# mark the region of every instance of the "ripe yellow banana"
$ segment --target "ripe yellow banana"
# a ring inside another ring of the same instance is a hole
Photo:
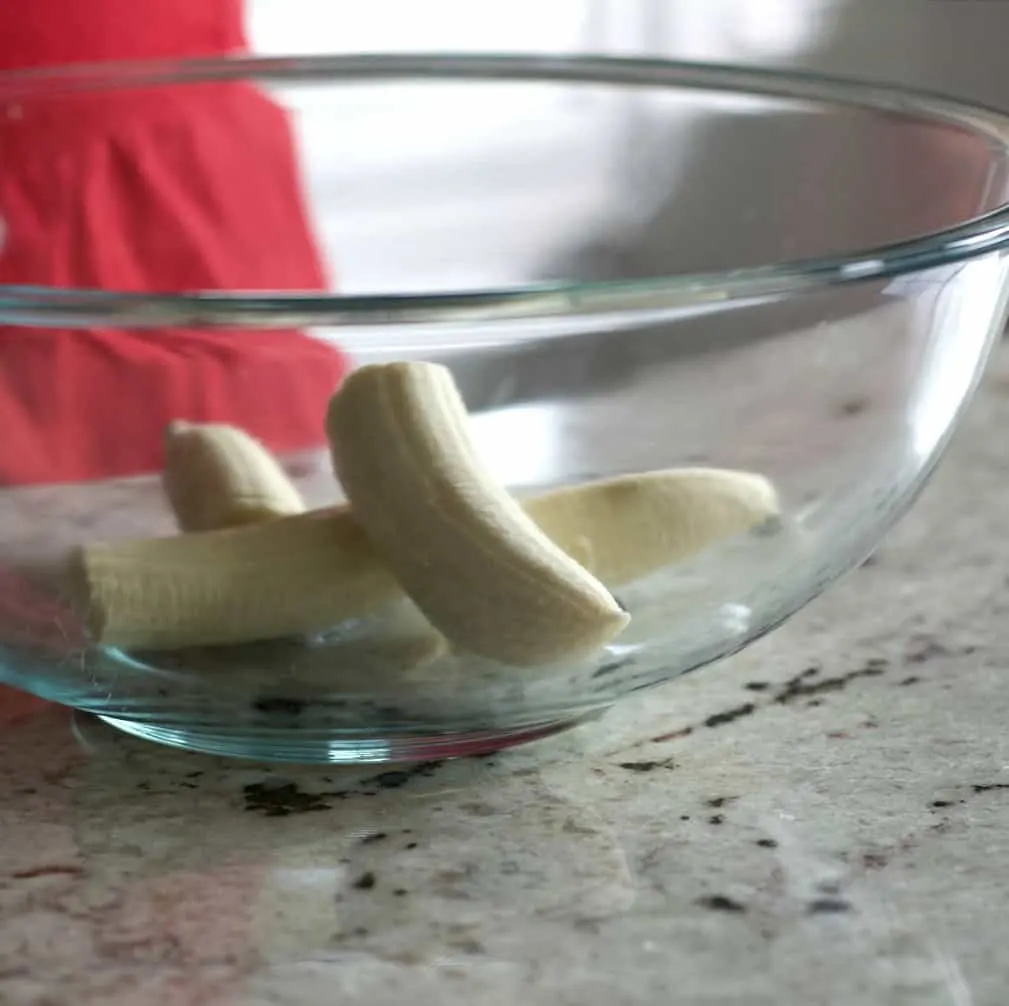
[[[196,424],[176,420],[165,431],[163,485],[181,530],[187,532],[217,530],[305,512],[305,503],[276,460],[263,445],[241,429],[225,424]]]
[[[80,550],[71,564],[72,587],[94,640],[106,645],[148,650],[240,643],[320,632],[351,619],[372,615],[403,599],[403,590],[346,506],[227,530],[93,545]],[[584,564],[610,588],[616,588],[758,524],[778,511],[773,487],[760,476],[737,472],[684,469],[628,476],[553,491],[524,501],[523,507],[560,548]]]
[[[351,374],[329,405],[327,428],[336,470],[356,518],[413,602],[454,645],[513,666],[543,664],[599,649],[626,626],[630,618],[607,588],[540,530],[515,499],[490,476],[471,441],[467,411],[448,368],[423,363],[397,363],[364,367]]]
[[[586,485],[562,488],[522,501],[527,513],[543,532],[571,556],[610,587],[624,585],[652,571],[683,560],[718,541],[741,533],[780,513],[780,504],[773,484],[758,474],[720,469],[684,468],[619,477]]]
[[[389,569],[379,561],[359,527],[344,510],[314,512],[230,529],[83,547],[71,561],[68,590],[77,601],[93,638],[106,645],[140,649],[175,649],[193,646],[248,642],[322,631],[347,619],[375,612],[402,593]]]

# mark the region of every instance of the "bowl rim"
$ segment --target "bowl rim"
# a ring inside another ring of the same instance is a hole
[[[815,257],[725,271],[682,273],[633,280],[550,281],[475,291],[363,295],[202,291],[164,294],[0,284],[0,325],[85,328],[101,325],[144,329],[173,327],[248,328],[441,324],[527,320],[634,313],[656,316],[699,305],[787,296],[840,285],[886,279],[973,259],[1009,247],[1009,205],[1008,201],[993,210],[923,236],[839,255]],[[801,101],[824,101],[960,127],[1009,150],[1009,114],[926,91],[806,72],[665,59],[589,54],[363,52],[337,55],[241,56],[78,65],[0,73],[0,103],[131,88],[246,80],[260,84],[298,84],[325,81],[463,80],[631,85],[769,96]]]

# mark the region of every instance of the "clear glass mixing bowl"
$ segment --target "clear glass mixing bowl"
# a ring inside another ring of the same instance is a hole
[[[781,519],[725,541],[619,591],[631,626],[594,657],[547,667],[511,668],[450,649],[433,660],[418,659],[417,620],[405,604],[310,637],[159,652],[126,652],[91,641],[64,593],[59,570],[73,549],[95,541],[175,533],[157,474],[100,482],[5,487],[0,493],[2,680],[93,714],[134,735],[208,752],[303,761],[387,761],[482,752],[538,737],[598,714],[625,695],[661,684],[732,653],[774,627],[867,555],[923,486],[971,393],[1005,317],[1009,236],[1009,118],[935,97],[817,78],[664,62],[596,58],[401,54],[174,63],[8,76],[0,82],[0,112],[24,122],[67,103],[115,102],[137,88],[166,97],[209,82],[257,85],[287,108],[296,126],[306,194],[320,243],[341,278],[333,295],[271,293],[270,262],[259,290],[170,291],[155,296],[115,289],[0,288],[0,320],[7,326],[66,329],[67,340],[94,326],[141,329],[169,341],[175,329],[214,329],[224,339],[257,329],[299,327],[343,347],[355,361],[436,360],[451,368],[473,415],[477,444],[494,474],[517,494],[639,471],[701,465],[757,471],[773,481],[784,501]],[[339,499],[320,422],[318,449],[282,459],[313,507]],[[53,381],[54,401],[75,391]]]

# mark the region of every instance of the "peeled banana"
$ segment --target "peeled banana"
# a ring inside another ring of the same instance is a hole
[[[351,374],[329,406],[327,428],[336,470],[357,519],[412,601],[453,644],[482,656],[513,665],[536,665],[598,649],[625,627],[630,618],[607,588],[543,533],[512,496],[489,475],[470,438],[468,414],[448,369],[435,364],[397,363],[364,367]]]
[[[165,492],[181,530],[187,532],[218,530],[303,513],[306,508],[301,496],[276,460],[263,445],[241,429],[225,424],[197,424],[177,420],[168,426],[164,438],[165,461],[162,479]]]
[[[124,648],[159,649],[246,642],[321,631],[350,619],[373,614],[404,597],[401,586],[348,509],[341,507],[229,530],[93,545],[81,550],[72,563],[73,588],[95,641]],[[553,491],[521,501],[527,513],[562,550],[582,564],[610,588],[616,588],[765,521],[779,510],[773,486],[759,475],[721,470],[676,469],[611,479]]]
[[[87,546],[71,559],[68,589],[80,608],[94,640],[121,648],[168,649],[254,641],[321,631],[350,618],[377,611],[401,592],[389,568],[377,560],[366,537],[343,510],[313,512],[231,529]]]
[[[552,491],[523,501],[524,509],[541,530],[570,556],[612,588],[623,585],[661,567],[681,561],[720,540],[739,534],[779,513],[780,503],[772,483],[758,474],[719,469],[687,468],[638,474]]]

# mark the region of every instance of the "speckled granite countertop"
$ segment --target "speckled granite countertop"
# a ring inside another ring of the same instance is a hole
[[[385,771],[272,769],[175,753],[125,739],[49,706],[16,708],[8,694],[0,742],[0,1002],[6,1006],[249,1006],[573,1004],[914,1004],[1002,1006],[1009,983],[1009,748],[1004,727],[1009,720],[1009,450],[1009,350],[1005,349],[957,443],[926,495],[874,559],[791,623],[733,660],[625,704],[599,722],[540,746],[482,760]]]

